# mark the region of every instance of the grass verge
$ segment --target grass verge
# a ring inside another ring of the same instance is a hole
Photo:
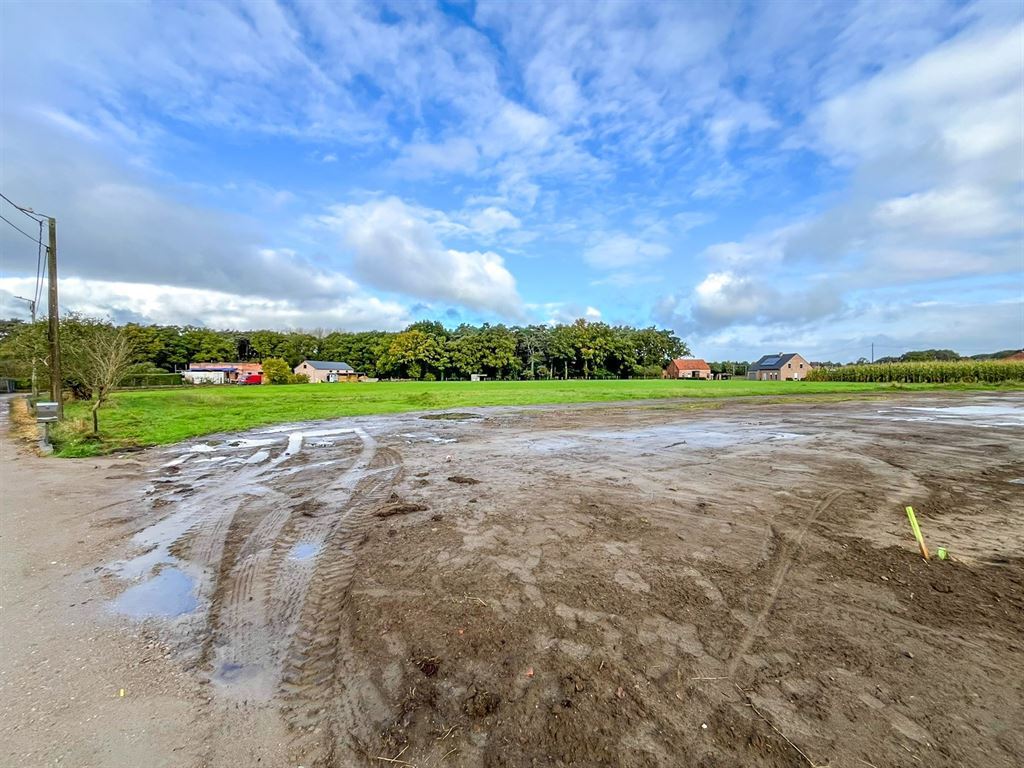
[[[175,390],[124,391],[116,394],[100,414],[101,437],[93,439],[85,428],[88,403],[68,403],[65,422],[53,434],[59,456],[85,456],[177,442],[192,437],[280,423],[342,417],[483,406],[504,406],[623,401],[666,398],[725,398],[729,397],[889,393],[904,391],[1021,389],[1024,384],[1004,385],[949,384],[945,385],[826,382],[627,380],[587,381],[553,381],[527,382],[411,382],[239,387],[209,387]]]

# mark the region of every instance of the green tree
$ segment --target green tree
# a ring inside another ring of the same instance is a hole
[[[262,363],[263,373],[267,383],[277,385],[290,383],[292,375],[292,370],[287,361],[282,358],[265,358]]]

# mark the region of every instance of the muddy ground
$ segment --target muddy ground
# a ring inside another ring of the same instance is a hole
[[[9,764],[229,766],[581,766],[1018,766],[1024,752],[1024,393],[911,396],[838,402],[676,402],[472,411],[317,422],[212,438],[103,462],[55,462],[20,456],[4,465],[4,753]],[[64,548],[60,568],[10,563],[11,545],[39,546],[49,534]],[[38,492],[35,482],[48,485],[57,520],[7,515],[12,498]],[[954,561],[925,563],[917,553],[902,509],[914,505],[930,547],[946,546]],[[41,679],[50,681],[47,696],[24,696]],[[101,699],[88,690],[89,674],[102,680]]]

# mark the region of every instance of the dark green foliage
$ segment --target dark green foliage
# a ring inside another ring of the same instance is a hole
[[[657,376],[669,359],[690,353],[687,345],[669,330],[615,326],[581,319],[570,325],[548,326],[462,325],[452,330],[435,321],[418,321],[399,333],[382,331],[313,333],[297,331],[221,331],[191,326],[125,325],[138,361],[170,373],[187,367],[189,363],[282,360],[290,370],[306,359],[343,361],[370,377],[437,380],[466,379],[477,373],[500,380],[563,378],[625,378]],[[45,359],[45,322],[30,325],[10,320],[0,331],[7,335],[0,343],[0,359],[13,374],[24,377],[32,348]],[[79,326],[97,321],[71,315],[62,322],[71,336]]]

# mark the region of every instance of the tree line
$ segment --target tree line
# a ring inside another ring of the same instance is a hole
[[[511,326],[501,324],[461,325],[451,330],[439,322],[419,321],[398,332],[372,331],[361,332],[327,331],[219,330],[190,326],[125,324],[121,326],[74,314],[61,319],[62,341],[100,332],[99,328],[115,329],[126,338],[138,371],[173,372],[198,362],[249,362],[280,358],[293,367],[307,359],[345,362],[370,377],[427,380],[466,379],[477,373],[496,379],[601,378],[658,377],[668,360],[689,354],[689,346],[671,331],[652,327],[617,326],[580,319],[571,324]],[[8,321],[0,324],[0,375],[26,378],[33,359],[45,368],[46,324]]]

